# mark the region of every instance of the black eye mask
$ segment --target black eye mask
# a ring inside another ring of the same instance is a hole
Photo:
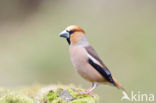
[[[76,31],[74,30],[70,30],[72,31],[67,31],[70,35],[74,33]]]
[[[76,30],[72,30],[70,31],[66,30],[71,36],[75,31]],[[70,42],[70,38],[71,37],[67,38],[67,41],[70,46],[71,40]]]

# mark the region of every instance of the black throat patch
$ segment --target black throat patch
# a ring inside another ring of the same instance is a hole
[[[70,46],[71,41],[70,43],[70,38],[67,38],[67,41]]]

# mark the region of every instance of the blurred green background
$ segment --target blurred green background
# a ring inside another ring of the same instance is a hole
[[[69,25],[75,24],[85,29],[89,41],[99,54],[114,76],[129,92],[133,90],[135,92],[139,91],[142,93],[156,93],[156,74],[156,53],[156,0],[84,0],[1,0],[0,3],[0,87],[14,87],[39,83],[40,84],[55,84],[59,83],[66,84],[73,84],[87,88],[91,85],[91,84],[80,77],[75,71],[70,61],[67,42],[58,36],[59,33]],[[115,88],[104,85],[100,85],[94,92],[100,96],[101,103],[121,103],[120,99],[122,95],[121,91]]]

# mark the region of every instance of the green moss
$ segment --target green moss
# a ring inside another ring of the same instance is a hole
[[[97,103],[97,97],[95,98],[89,95],[81,95],[76,91],[85,91],[84,89],[78,88],[70,88],[70,85],[69,88],[64,87],[56,89],[53,89],[56,87],[49,87],[41,88],[38,86],[34,86],[36,87],[26,87],[18,89],[0,89],[0,103],[36,103],[36,101],[39,101],[41,103]]]
[[[95,99],[94,99],[90,97],[86,97],[84,98],[80,98],[72,101],[72,103],[96,103]]]
[[[34,100],[24,95],[19,94],[21,95],[17,94],[8,94],[0,98],[0,103],[35,103]]]
[[[50,92],[49,90],[49,92],[46,97],[47,97],[48,102],[49,101],[52,101],[56,99],[57,97],[57,92],[55,92],[51,90]]]
[[[72,90],[74,89],[69,88],[67,89],[72,97],[76,98],[77,94],[77,93]]]
[[[96,101],[96,99],[89,95],[81,95],[76,92],[77,91],[85,91],[83,89],[77,88],[77,89],[75,92],[73,89],[69,88],[68,91],[70,92],[71,96],[72,96],[76,99],[71,102],[74,103],[95,103]]]

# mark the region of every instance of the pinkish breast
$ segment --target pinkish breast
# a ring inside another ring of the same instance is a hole
[[[70,55],[71,60],[74,67],[79,74],[84,78],[92,82],[104,82],[105,80],[101,74],[88,63],[88,57],[87,53],[88,54],[84,47],[77,45],[70,45],[69,49]]]

